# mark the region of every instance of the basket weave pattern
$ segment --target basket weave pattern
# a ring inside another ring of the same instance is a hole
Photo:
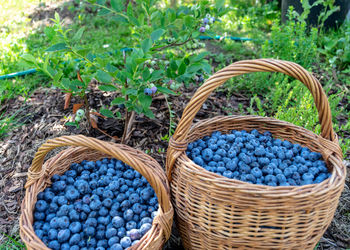
[[[332,127],[329,104],[320,84],[313,76],[300,66],[294,63],[270,59],[262,59],[237,62],[221,70],[208,79],[197,91],[192,98],[186,108],[170,143],[167,153],[167,172],[171,187],[172,200],[176,213],[176,219],[183,242],[186,249],[311,249],[316,245],[333,218],[345,180],[346,171],[342,161],[342,154],[335,134]],[[274,138],[285,139],[309,148],[314,151],[321,153],[329,169],[332,173],[331,177],[319,184],[301,186],[279,187],[251,184],[221,176],[208,171],[197,165],[186,156],[187,143],[192,142],[216,131],[227,133],[232,129],[249,131],[256,128],[259,132],[270,131]],[[266,117],[252,116],[221,116],[201,121],[191,127],[194,117],[211,92],[231,77],[251,72],[281,72],[291,76],[303,82],[312,93],[319,115],[319,119],[321,124],[322,136],[317,135],[305,129],[286,122]]]
[[[154,159],[142,152],[129,147],[125,145],[111,143],[88,137],[78,135],[76,136],[65,136],[49,140],[40,147],[33,160],[33,162],[28,172],[28,179],[26,185],[26,191],[24,199],[22,203],[22,213],[20,219],[20,235],[28,249],[48,249],[42,241],[36,235],[32,226],[34,221],[33,214],[35,204],[37,200],[37,194],[42,191],[47,187],[51,185],[51,177],[55,174],[62,174],[67,171],[72,163],[79,163],[84,160],[95,161],[105,157],[110,158],[115,158],[124,162],[133,168],[146,178],[154,190],[158,198],[159,205],[158,214],[154,219],[152,227],[142,238],[139,243],[129,249],[161,249],[163,245],[170,236],[173,216],[173,209],[169,197],[169,185],[163,170],[159,164]],[[56,148],[70,146],[69,148],[62,151],[44,163],[44,159],[47,153]]]

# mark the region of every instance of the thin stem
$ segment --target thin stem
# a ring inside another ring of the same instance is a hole
[[[125,109],[125,121],[123,134],[121,142],[124,143],[125,143],[127,135],[127,131],[129,120],[130,119],[129,116],[128,108],[126,106]],[[126,64],[126,55],[125,51],[123,51],[124,63],[125,66]],[[127,89],[128,86],[127,77],[124,84],[124,88]],[[128,96],[126,93],[125,98],[125,102],[126,104],[128,100]]]
[[[167,48],[171,47],[180,46],[192,40],[193,40],[192,36],[190,35],[187,40],[181,43],[173,43],[160,47],[155,49],[155,51],[159,51],[164,49]]]
[[[165,94],[165,98],[167,105],[169,113],[169,130],[168,132],[169,140],[172,135],[174,131],[174,129],[176,125],[174,121],[173,122],[174,115],[170,105],[172,104],[170,103],[169,102],[167,97]]]
[[[91,129],[92,125],[91,126],[90,113],[90,109],[88,99],[86,93],[84,93],[83,99],[84,101],[85,111],[89,126],[89,129]]]

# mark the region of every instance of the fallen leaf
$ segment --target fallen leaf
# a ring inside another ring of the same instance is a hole
[[[84,105],[83,103],[79,103],[77,104],[73,104],[73,113],[75,114],[78,109]]]
[[[65,102],[64,109],[67,109],[69,106],[71,99],[72,93],[66,93],[65,98]]]

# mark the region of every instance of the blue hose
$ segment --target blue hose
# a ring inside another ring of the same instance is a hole
[[[17,77],[18,76],[22,76],[32,74],[37,72],[38,71],[34,68],[32,69],[30,69],[23,71],[12,73],[5,75],[0,76],[0,80],[3,80]],[[223,38],[226,39],[230,39],[236,41],[254,41],[254,40],[250,38],[240,37],[227,36]],[[200,36],[199,39],[202,40],[214,40],[212,39],[219,40],[221,37],[217,35],[214,38],[209,36]],[[125,48],[120,49],[120,51],[131,51],[132,49],[133,48],[129,48],[125,47]],[[112,54],[112,52],[109,52],[109,54]]]

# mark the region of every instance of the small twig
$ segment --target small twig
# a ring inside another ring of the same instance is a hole
[[[164,49],[167,48],[171,47],[180,46],[194,39],[191,37],[193,36],[189,36],[187,40],[181,43],[173,43],[163,46],[159,48],[156,48],[155,51],[159,51]]]
[[[127,131],[129,120],[129,113],[127,108],[125,108],[125,120],[124,129],[121,141],[121,143],[125,144],[125,143],[127,136]],[[124,63],[125,66],[126,64],[126,55],[125,51],[123,51]],[[126,90],[128,86],[127,77],[124,84],[124,87]],[[125,98],[125,104],[128,100],[128,96],[126,93]]]

